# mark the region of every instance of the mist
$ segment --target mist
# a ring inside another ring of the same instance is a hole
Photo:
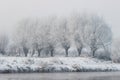
[[[118,0],[62,0],[0,0],[0,66],[0,73],[16,73],[47,72],[84,72],[96,72],[103,71],[101,72],[114,71],[120,71],[120,33],[119,29],[120,23],[119,25],[120,17],[120,1]],[[27,80],[27,78],[21,78]],[[15,79],[20,79],[16,77]],[[8,80],[6,79],[2,78],[4,80]],[[52,74],[54,73],[49,73]],[[38,76],[37,77],[38,80]]]
[[[84,12],[95,13],[103,17],[112,29],[114,38],[118,38],[120,35],[119,29],[120,23],[119,25],[120,17],[120,8],[119,10],[120,1],[118,0],[112,1],[114,0],[89,0],[91,1],[86,0],[82,1],[84,0],[1,0],[0,3],[0,32],[11,33],[12,33],[14,29],[17,25],[18,22],[22,19],[30,17],[37,17],[46,16],[55,15],[60,16],[67,15],[73,12]]]

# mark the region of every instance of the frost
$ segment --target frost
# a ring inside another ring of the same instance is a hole
[[[58,57],[42,58],[33,58],[17,57],[0,57],[0,73],[6,73],[23,72],[81,72],[85,71],[83,72],[90,71],[119,71],[120,69],[120,64],[114,63],[111,61],[106,61],[93,58],[75,57],[77,58],[73,57],[75,58],[69,57]]]

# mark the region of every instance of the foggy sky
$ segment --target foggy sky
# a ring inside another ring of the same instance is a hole
[[[6,32],[11,33],[15,27],[17,23],[18,22],[22,19],[24,18],[31,17],[36,17],[52,15],[66,15],[70,14],[70,13],[75,11],[76,12],[89,12],[98,14],[104,17],[106,21],[112,29],[112,30],[114,34],[113,34],[115,38],[120,37],[120,18],[120,0],[0,0],[0,32]]]

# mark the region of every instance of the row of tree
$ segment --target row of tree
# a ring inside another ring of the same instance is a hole
[[[84,48],[87,48],[86,51],[90,50],[90,54],[94,57],[95,57],[98,51],[102,51],[107,56],[100,56],[106,58],[106,57],[110,57],[110,48],[112,40],[112,34],[111,30],[102,18],[96,15],[90,14],[82,14],[76,13],[66,17],[59,17],[55,16],[47,17],[36,19],[25,19],[19,22],[17,28],[16,26],[15,32],[8,46],[4,48],[7,48],[6,53],[8,55],[26,56],[30,55],[32,56],[37,53],[37,56],[42,56],[43,54],[51,56],[53,56],[57,55],[57,52],[54,51],[58,48],[61,48],[64,52],[66,57],[69,56],[70,52],[68,51],[72,48],[74,48],[72,52],[75,54],[77,53],[77,56],[80,56]],[[0,49],[2,54],[5,54],[5,49],[3,49],[3,42],[0,42]],[[0,39],[2,39],[1,37]],[[3,41],[5,41],[4,39]]]

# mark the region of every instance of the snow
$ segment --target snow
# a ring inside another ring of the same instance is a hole
[[[93,56],[89,53],[91,53],[91,50],[88,48],[83,47],[82,52],[81,50],[81,55],[79,56],[83,57],[88,56]]]
[[[65,57],[66,53],[64,48],[60,47],[56,47],[54,50],[54,54],[56,55],[53,56],[61,57]]]
[[[68,51],[69,55],[68,53],[68,56],[73,57],[74,57],[78,56],[78,52],[76,47],[70,47],[70,49]]]
[[[78,72],[95,71],[120,71],[120,64],[114,63],[111,61],[106,61],[93,58],[83,57],[57,57],[41,58],[37,58],[21,57],[0,57],[0,73],[7,73],[24,72]]]

